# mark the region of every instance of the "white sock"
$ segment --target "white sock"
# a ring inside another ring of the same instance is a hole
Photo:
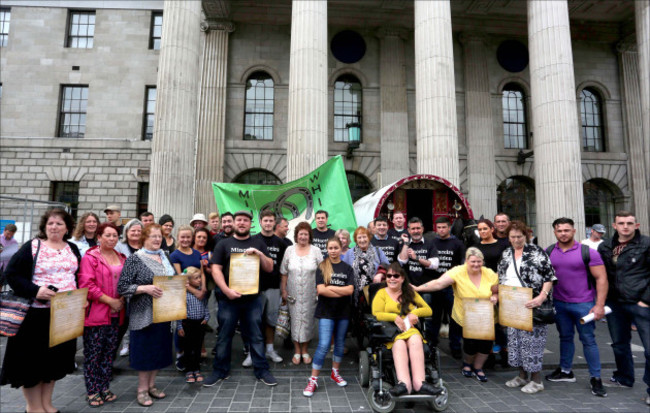
[[[273,345],[271,342],[270,344],[266,344],[266,350],[267,354],[268,352],[272,352],[274,349]]]
[[[571,370],[568,370],[568,371],[564,369],[561,369],[562,372],[566,374],[570,374],[571,372]]]

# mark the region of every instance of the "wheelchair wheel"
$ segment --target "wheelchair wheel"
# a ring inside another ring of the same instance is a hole
[[[395,400],[388,393],[388,389],[391,387],[384,382],[382,388],[385,393],[381,396],[377,390],[376,392],[372,386],[368,389],[367,396],[368,401],[373,411],[379,413],[388,413],[392,412],[395,408],[396,404]]]
[[[448,390],[445,385],[441,383],[441,387],[443,388],[443,392],[438,395],[433,401],[427,402],[427,405],[434,411],[440,412],[445,410],[448,406],[449,400],[449,395]]]
[[[359,354],[359,381],[361,386],[365,388],[369,387],[370,375],[370,369],[369,356],[367,351],[361,350]]]

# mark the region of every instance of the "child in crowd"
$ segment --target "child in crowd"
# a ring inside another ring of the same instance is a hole
[[[309,379],[307,387],[302,391],[304,396],[311,397],[318,386],[317,381],[333,336],[334,338],[334,346],[331,379],[340,387],[346,386],[347,382],[339,375],[339,368],[344,352],[344,343],[350,317],[351,299],[354,289],[354,273],[352,267],[340,260],[342,247],[339,238],[333,237],[328,240],[326,246],[328,255],[319,265],[316,274],[316,284],[319,297],[314,317],[319,319],[319,343],[313,358],[311,377]]]
[[[201,349],[204,333],[204,326],[207,322],[209,318],[209,313],[206,299],[199,299],[201,288],[201,272],[199,268],[191,266],[185,269],[183,273],[188,276],[186,299],[187,299],[187,319],[181,321],[177,323],[177,331],[179,336],[184,338],[184,358],[186,369],[186,383],[203,382],[203,377],[200,372],[200,365]]]

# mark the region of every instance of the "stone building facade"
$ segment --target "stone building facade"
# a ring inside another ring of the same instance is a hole
[[[2,1],[2,18],[9,22],[0,52],[0,146],[1,195],[53,201],[59,195],[62,182],[76,197],[78,211],[100,211],[106,204],[121,203],[124,216],[135,216],[140,208],[150,208],[155,214],[170,213],[182,223],[194,213],[215,210],[210,181],[287,181],[306,173],[331,156],[348,152],[347,132],[340,125],[353,120],[361,122],[362,142],[344,162],[353,188],[370,192],[412,173],[431,173],[448,179],[466,194],[476,214],[491,216],[500,208],[537,225],[542,242],[550,241],[551,218],[566,214],[576,219],[579,228],[610,220],[615,209],[634,209],[647,232],[650,151],[648,71],[650,12],[647,2],[598,0],[520,1],[499,0],[417,1],[270,0],[138,1]],[[82,138],[66,132],[66,87],[87,87]],[[93,15],[93,35],[72,33],[71,25],[89,26],[89,20],[73,20],[78,13]],[[519,132],[510,137],[504,135],[504,120]],[[256,100],[247,91],[258,89],[271,94]],[[154,112],[150,92],[156,91]]]

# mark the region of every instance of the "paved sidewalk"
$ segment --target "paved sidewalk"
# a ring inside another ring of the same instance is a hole
[[[328,380],[321,380],[319,389],[311,399],[301,396],[306,382],[305,374],[299,373],[301,377],[285,370],[275,372],[281,384],[271,389],[253,378],[251,372],[237,372],[228,380],[211,388],[186,384],[181,376],[159,378],[157,385],[166,392],[168,397],[148,408],[140,407],[135,400],[137,381],[135,376],[127,375],[116,377],[111,388],[118,396],[118,400],[101,408],[89,408],[85,402],[85,391],[82,374],[71,375],[57,383],[53,404],[63,412],[165,412],[169,413],[272,412],[371,412],[365,397],[366,389],[362,389],[352,371],[343,372],[350,385],[341,389]],[[447,412],[637,412],[647,413],[650,409],[644,404],[645,386],[640,383],[632,389],[608,389],[608,398],[599,398],[592,396],[588,387],[588,372],[581,370],[576,372],[578,383],[545,383],[546,390],[535,395],[524,394],[518,389],[507,388],[504,383],[513,376],[514,372],[501,372],[490,374],[488,383],[479,383],[475,380],[463,378],[458,371],[447,371],[442,375],[450,391],[450,401]],[[24,403],[21,391],[3,386],[0,390],[0,411],[7,413],[24,411]],[[411,410],[400,404],[395,411],[405,413],[429,411],[426,405],[416,404]]]

